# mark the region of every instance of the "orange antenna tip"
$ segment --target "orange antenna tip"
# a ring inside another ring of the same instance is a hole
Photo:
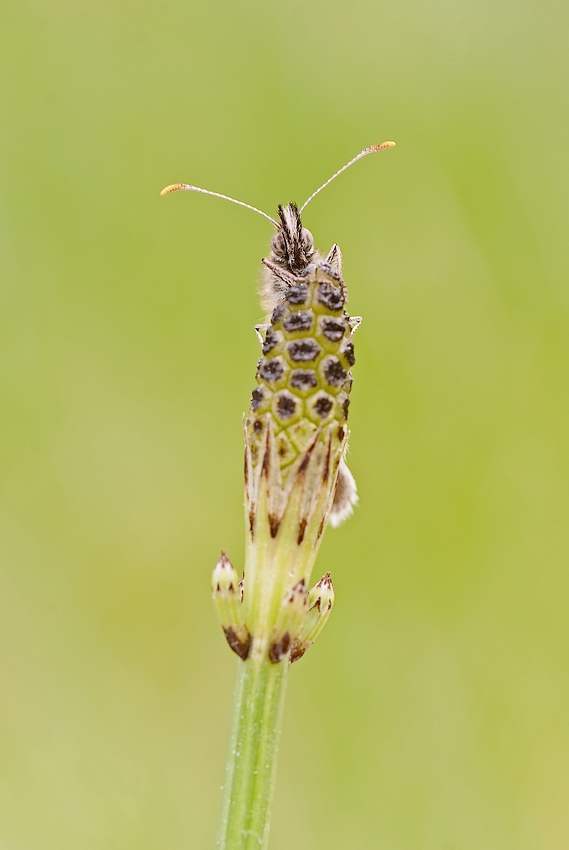
[[[161,190],[160,195],[163,196],[173,192],[188,188],[185,184],[178,183],[176,184],[171,184],[167,186]]]
[[[367,149],[371,152],[378,152],[388,148],[396,147],[396,141],[386,141],[378,145],[374,145]]]

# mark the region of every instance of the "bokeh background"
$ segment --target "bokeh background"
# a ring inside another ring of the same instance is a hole
[[[278,202],[302,199],[366,145],[394,138],[399,147],[358,164],[311,204],[304,219],[322,250],[340,242],[353,313],[365,316],[357,338],[350,463],[359,483],[361,505],[351,522],[327,534],[316,571],[332,571],[338,597],[333,617],[315,648],[291,671],[270,850],[565,850],[569,845],[569,448],[568,439],[569,293],[568,289],[569,157],[568,7],[559,0],[403,0],[399,3],[251,2],[8,0],[2,9],[0,132],[0,443],[0,850],[198,850],[214,846],[235,663],[216,624],[209,597],[210,572],[223,546],[239,568],[243,559],[241,415],[247,406],[259,349],[252,326],[262,318],[254,290],[272,230],[262,218],[218,200],[190,194],[159,198],[161,186],[180,179],[236,196],[273,213]]]

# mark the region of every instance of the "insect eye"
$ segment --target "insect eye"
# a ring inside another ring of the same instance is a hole
[[[278,231],[271,239],[271,247],[273,251],[276,255],[284,256],[286,252],[285,240],[281,231]]]
[[[302,232],[302,240],[303,246],[307,251],[311,251],[314,246],[314,240],[312,235],[310,231],[303,227]]]

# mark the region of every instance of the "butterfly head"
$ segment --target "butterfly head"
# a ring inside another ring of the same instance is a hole
[[[298,208],[293,202],[289,204],[278,206],[279,227],[271,240],[271,261],[295,275],[302,275],[313,258],[315,253],[314,240],[310,231],[303,227]]]

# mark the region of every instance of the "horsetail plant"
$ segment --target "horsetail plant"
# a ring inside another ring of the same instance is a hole
[[[335,592],[329,572],[309,590],[312,570],[327,523],[335,526],[351,514],[357,499],[355,482],[345,462],[349,434],[347,423],[355,355],[352,338],[361,320],[346,313],[347,289],[342,276],[342,254],[335,244],[325,258],[315,249],[312,234],[301,225],[301,214],[309,202],[336,177],[363,156],[395,146],[393,141],[366,148],[314,192],[300,209],[293,203],[278,207],[278,220],[251,206],[224,195],[185,184],[168,185],[161,194],[185,189],[219,197],[260,213],[275,226],[270,256],[265,258],[260,302],[268,314],[266,323],[255,327],[263,352],[256,371],[257,382],[244,423],[245,447],[245,509],[246,531],[245,564],[242,580],[224,551],[212,574],[213,601],[229,646],[239,656],[217,850],[266,850],[283,703],[290,664],[300,659],[317,638],[330,615]]]

